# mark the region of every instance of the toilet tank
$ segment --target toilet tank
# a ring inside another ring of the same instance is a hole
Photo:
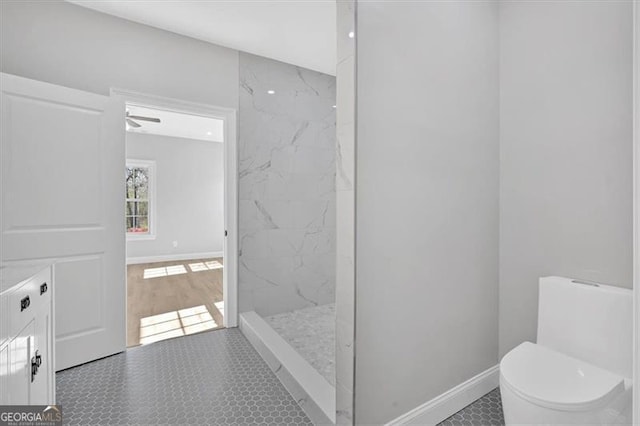
[[[627,378],[632,378],[633,301],[632,290],[566,278],[553,276],[540,278],[537,343],[603,368]]]

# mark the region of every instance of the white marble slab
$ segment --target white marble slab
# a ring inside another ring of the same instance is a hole
[[[261,315],[270,315],[302,308],[335,302],[336,174],[336,81],[334,77],[258,56],[240,52],[239,155],[239,307],[241,312],[254,311]]]

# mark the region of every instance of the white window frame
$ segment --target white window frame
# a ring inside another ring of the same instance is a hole
[[[149,233],[130,233],[125,230],[127,241],[153,240],[156,239],[156,187],[156,162],[151,160],[146,160],[132,159],[126,158],[126,168],[135,167],[148,169],[149,184],[148,187],[148,219]],[[125,197],[125,204],[129,199]]]

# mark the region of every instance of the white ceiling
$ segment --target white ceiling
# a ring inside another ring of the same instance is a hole
[[[335,75],[336,59],[336,0],[169,0],[165,1],[153,0],[124,1],[120,0],[66,0],[72,3],[130,20],[195,38],[219,45],[267,57],[329,74]]]
[[[125,129],[129,132],[160,135],[216,142],[223,142],[224,121],[218,119],[141,106],[131,104],[127,104],[127,110],[131,116],[140,116],[158,118],[160,119],[160,123],[151,122],[133,119],[142,127],[136,128],[127,124]]]

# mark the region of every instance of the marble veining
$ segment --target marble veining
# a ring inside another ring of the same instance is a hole
[[[265,321],[326,379],[331,385],[335,387],[335,333],[336,327],[335,304],[328,304],[320,306],[301,309],[265,317]]]
[[[336,168],[335,77],[254,55],[240,52],[239,160],[239,306],[241,312],[254,311],[263,316],[335,302]]]

